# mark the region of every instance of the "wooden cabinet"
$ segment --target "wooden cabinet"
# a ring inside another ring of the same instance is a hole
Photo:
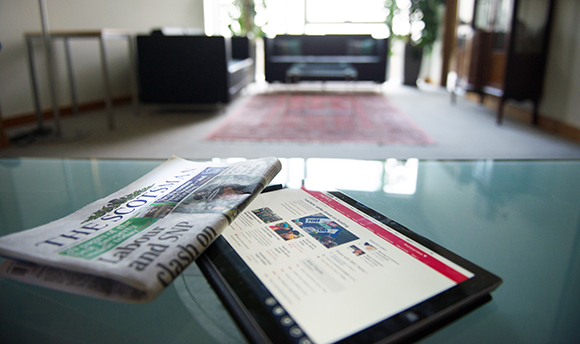
[[[0,111],[0,148],[7,147],[9,146],[9,139],[7,135],[5,134],[4,129],[2,116],[1,112],[1,108]]]
[[[3,122],[1,108],[0,109],[0,148],[6,147],[9,146],[9,140],[7,136],[4,131],[4,127]],[[0,50],[2,49],[2,45],[0,42]]]
[[[480,94],[482,101],[487,94],[500,98],[497,117],[498,124],[502,122],[504,105],[507,100],[532,101],[534,106],[533,123],[538,122],[538,106],[542,93],[550,32],[554,0],[464,0],[460,2],[460,18],[458,29],[458,45],[456,51],[458,85],[468,91]],[[465,16],[465,6],[472,5],[471,17],[466,20],[461,16]]]

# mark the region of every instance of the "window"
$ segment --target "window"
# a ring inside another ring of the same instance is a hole
[[[386,37],[389,35],[385,20],[388,12],[384,4],[384,0],[305,0],[305,17],[304,32],[308,34],[372,34],[378,37]]]
[[[306,20],[307,24],[314,23],[384,23],[386,19],[386,14],[384,0],[359,0],[355,1],[351,0],[306,0]]]
[[[267,35],[272,36],[278,34],[370,34],[379,37],[389,37],[388,29],[385,23],[387,12],[383,0],[265,0],[266,8],[262,8],[262,0],[255,0],[260,10],[256,18],[256,22],[265,23],[262,28]],[[232,15],[235,11],[232,7],[232,0],[204,0],[206,34],[229,34],[228,26],[233,22]]]

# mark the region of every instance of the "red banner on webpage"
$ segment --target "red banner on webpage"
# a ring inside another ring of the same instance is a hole
[[[355,211],[330,197],[324,193],[316,191],[304,190],[312,196],[347,217],[361,226],[369,230],[389,243],[402,251],[438,272],[456,283],[461,283],[469,278],[421,249],[402,239]]]

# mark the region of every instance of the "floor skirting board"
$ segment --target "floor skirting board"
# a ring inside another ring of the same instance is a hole
[[[37,117],[34,112],[30,112],[7,118],[3,119],[3,128],[10,128],[34,123],[37,121]],[[104,99],[100,100],[89,101],[78,104],[79,113],[92,111],[106,109],[106,104]],[[131,103],[132,99],[130,95],[125,96],[113,97],[113,106],[118,105],[122,105]],[[59,112],[62,117],[74,115],[74,113],[72,104],[70,105],[66,105],[59,107]],[[45,109],[42,113],[43,120],[51,120],[53,117],[53,109]]]
[[[580,143],[580,128],[575,127],[558,120],[549,117],[541,113],[539,115],[538,127],[546,131],[575,142]],[[532,118],[532,109],[526,109],[509,103],[505,104],[504,115],[531,124]],[[499,98],[492,96],[485,96],[483,103],[486,107],[497,110],[499,103]],[[468,93],[466,96],[467,99],[478,102],[480,101],[479,95]]]

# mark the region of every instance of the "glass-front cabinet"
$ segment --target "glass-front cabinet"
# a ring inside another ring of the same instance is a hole
[[[459,23],[457,31],[458,45],[456,51],[458,86],[469,92],[478,93],[483,101],[483,97],[489,95],[499,98],[498,123],[502,121],[504,104],[508,100],[531,101],[534,107],[533,122],[538,123],[538,105],[542,92],[550,32],[552,12],[554,0],[459,0]]]

